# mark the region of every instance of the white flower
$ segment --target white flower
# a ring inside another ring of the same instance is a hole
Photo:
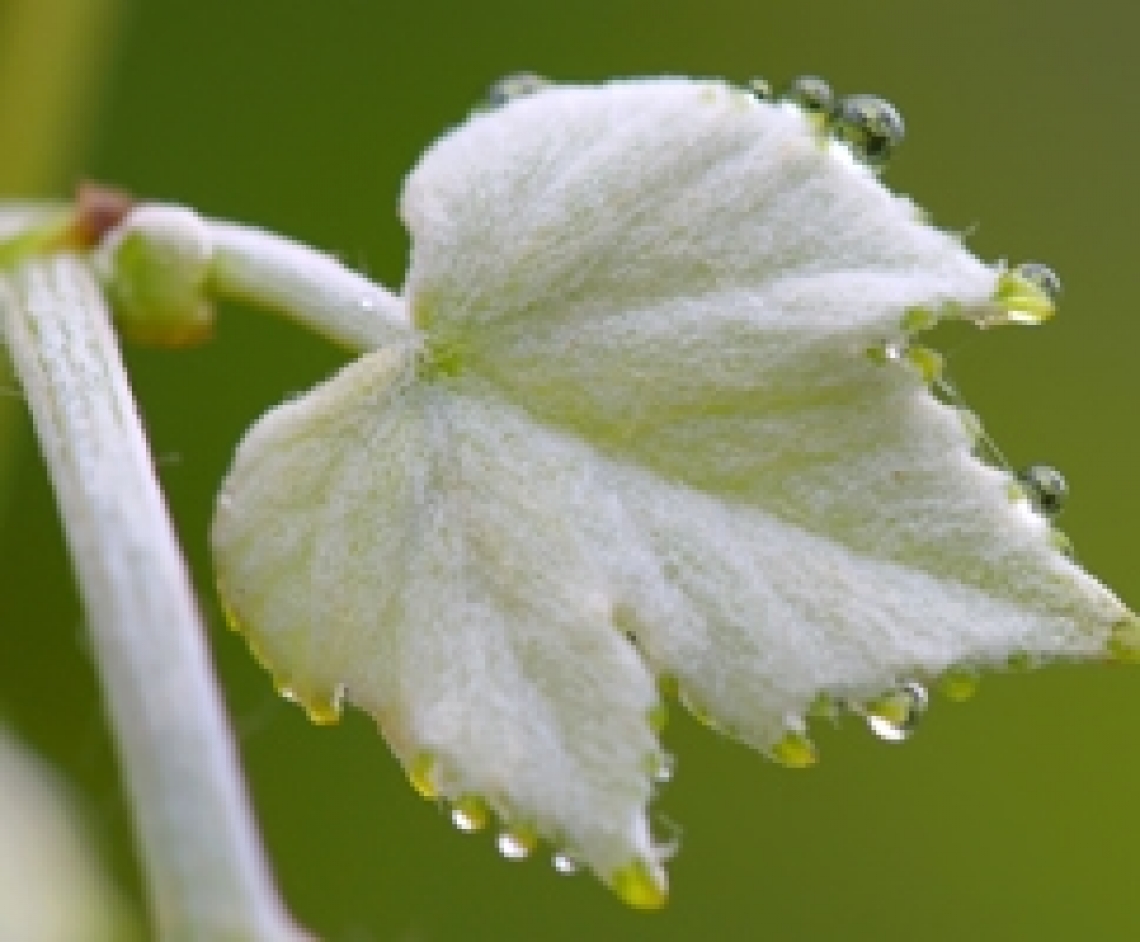
[[[805,718],[824,701],[866,713],[885,736],[903,736],[926,695],[916,682],[1006,664],[1010,658],[1102,658],[1135,650],[1135,619],[1114,595],[1061,552],[1049,519],[1007,470],[974,457],[985,438],[973,416],[937,395],[939,358],[911,340],[945,316],[985,325],[1045,319],[1053,305],[1038,272],[985,264],[933,226],[799,108],[771,103],[717,81],[666,80],[546,88],[475,116],[431,148],[408,179],[402,209],[414,241],[404,299],[416,329],[404,341],[366,354],[312,393],[269,412],[243,441],[220,498],[213,536],[222,590],[234,620],[283,687],[321,721],[335,719],[342,694],[372,715],[420,790],[456,803],[461,824],[478,825],[488,806],[504,819],[518,852],[541,836],[586,865],[634,905],[657,906],[665,899],[664,849],[651,836],[646,810],[666,757],[657,738],[662,693],[674,692],[702,718],[789,765],[814,762]]]

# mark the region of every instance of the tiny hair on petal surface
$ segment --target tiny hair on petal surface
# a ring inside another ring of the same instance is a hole
[[[659,738],[664,702],[675,697],[704,722],[794,768],[817,761],[808,722],[821,714],[855,712],[884,740],[907,739],[937,682],[955,699],[970,694],[978,671],[1053,660],[1136,660],[1140,630],[1128,607],[1076,563],[1054,520],[1065,494],[1064,478],[1044,465],[1013,471],[918,337],[944,319],[985,327],[1040,323],[1053,315],[1060,284],[1045,266],[986,264],[878,178],[902,136],[902,117],[887,103],[867,95],[836,97],[821,79],[800,80],[775,97],[767,84],[669,78],[565,86],[518,74],[495,86],[486,104],[428,149],[406,181],[401,208],[413,245],[402,301],[410,320],[406,336],[369,350],[315,390],[267,413],[242,440],[218,500],[212,538],[221,592],[231,620],[284,691],[319,722],[334,722],[344,701],[369,712],[422,795],[449,803],[462,831],[500,819],[500,851],[514,859],[547,841],[561,869],[588,868],[632,906],[655,909],[665,901],[668,845],[653,835],[647,809],[672,763]]]

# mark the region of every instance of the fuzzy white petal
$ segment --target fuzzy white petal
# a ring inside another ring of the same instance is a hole
[[[269,413],[245,438],[223,491],[212,537],[223,588],[236,625],[250,627],[250,639],[290,694],[326,720],[338,689],[373,715],[422,790],[456,799],[474,794],[491,804],[510,824],[565,845],[607,880],[638,859],[662,886],[664,879],[645,817],[655,769],[663,760],[649,720],[657,704],[656,685],[635,650],[613,626],[607,560],[596,555],[598,532],[606,530],[606,508],[595,505],[589,450],[573,439],[546,435],[515,410],[449,389],[412,383],[404,353],[385,350],[361,359],[312,394]]]
[[[975,458],[976,428],[929,391],[928,378],[902,355],[918,310],[990,324],[1001,318],[1004,272],[978,260],[792,109],[760,102],[721,83],[666,80],[551,89],[474,118],[433,146],[409,178],[402,207],[414,240],[405,298],[421,336],[413,348],[373,352],[310,395],[271,412],[244,441],[220,500],[214,540],[225,595],[262,657],[317,718],[331,717],[339,688],[374,715],[420,788],[455,799],[477,794],[509,821],[567,846],[630,899],[653,902],[665,878],[644,817],[660,752],[647,717],[657,704],[653,676],[672,678],[700,714],[775,756],[821,692],[859,706],[911,679],[932,677],[952,666],[1002,666],[1011,656],[1104,657],[1123,621],[1132,647],[1140,630],[1121,601],[1057,549],[1051,527],[1012,486],[1011,474]]]

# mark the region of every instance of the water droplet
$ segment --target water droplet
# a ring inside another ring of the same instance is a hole
[[[768,101],[772,100],[773,96],[773,90],[771,84],[765,79],[758,77],[752,77],[746,84],[749,91],[759,100]]]
[[[435,779],[436,760],[430,753],[423,752],[416,755],[408,769],[409,780],[415,790],[423,797],[430,800],[439,797]]]
[[[912,734],[928,703],[928,695],[926,689],[918,682],[908,682],[898,689],[883,696],[865,705],[865,717],[869,727],[874,734],[885,741],[892,742],[900,742],[906,740]]]
[[[221,600],[221,608],[226,624],[229,629],[240,634],[245,634],[241,619],[239,618],[235,609],[223,600]],[[233,501],[227,495],[221,495],[231,502]],[[222,498],[219,496],[219,505],[222,506]]]
[[[956,702],[963,702],[973,697],[977,690],[979,683],[979,675],[977,670],[972,667],[964,665],[959,665],[948,669],[942,676],[938,683],[939,691],[949,699]]]
[[[496,842],[500,854],[507,860],[518,861],[526,859],[533,849],[536,840],[529,832],[512,830],[500,832]]]
[[[651,776],[656,783],[663,784],[672,781],[676,770],[676,759],[672,754],[665,752],[653,754],[652,761]]]
[[[1059,276],[1049,267],[1039,262],[1028,262],[1018,265],[1013,272],[1022,279],[1040,290],[1052,303],[1056,304],[1062,292],[1062,286]]]
[[[295,686],[289,681],[275,678],[274,682],[278,694],[284,699],[300,706],[305,712],[310,721],[317,725],[329,725],[337,723],[341,717],[344,688],[341,684],[330,693],[309,693]]]
[[[1131,664],[1140,664],[1140,620],[1134,615],[1130,615],[1112,625],[1107,645],[1110,655],[1119,662]]]
[[[815,745],[803,732],[789,731],[770,748],[770,755],[773,760],[784,767],[797,769],[810,767],[816,764],[818,760],[818,755]]]
[[[848,144],[857,157],[873,168],[882,168],[903,139],[905,134],[904,122],[899,112],[889,102],[871,95],[854,95],[843,98],[836,110],[834,128],[837,137]]]
[[[866,353],[870,359],[877,363],[882,364],[900,362],[907,353],[907,343],[903,341],[890,341],[875,345],[867,349]]]
[[[570,875],[575,874],[578,870],[579,866],[576,860],[568,854],[564,852],[558,852],[552,858],[552,865],[559,874]]]
[[[935,383],[941,376],[944,368],[944,360],[941,354],[934,350],[924,346],[909,346],[906,351],[907,362],[918,372],[925,383]]]
[[[663,873],[660,868],[649,864],[642,860],[636,860],[610,874],[609,883],[612,889],[621,900],[632,907],[640,909],[660,909],[666,901],[667,892]]]
[[[935,312],[923,307],[914,307],[906,310],[900,322],[900,327],[906,334],[912,334],[924,331],[931,328],[937,324],[939,318]]]
[[[842,706],[841,702],[827,692],[819,692],[807,708],[807,715],[808,719],[825,720],[833,723],[838,722],[841,712]]]
[[[337,723],[341,720],[343,699],[345,694],[345,689],[344,685],[339,685],[329,694],[313,694],[300,701],[301,705],[305,711],[310,722],[316,725],[332,725]]]
[[[550,84],[548,80],[536,74],[527,72],[521,72],[508,75],[495,82],[488,91],[484,101],[484,106],[488,108],[497,108],[517,99],[529,96],[541,91]]]
[[[982,328],[1004,324],[1037,325],[1054,315],[1061,290],[1060,279],[1045,265],[1030,262],[1003,273],[999,276],[992,300],[995,308],[975,322]]]
[[[793,103],[810,116],[822,118],[825,122],[829,120],[834,110],[835,98],[831,87],[824,79],[814,76],[801,76],[792,81],[782,96],[783,100]]]
[[[1036,509],[1043,515],[1050,518],[1057,516],[1062,510],[1068,494],[1068,485],[1063,475],[1056,469],[1048,465],[1036,464],[1027,467],[1018,474],[1018,479],[1025,487],[1028,496]]]
[[[453,823],[457,829],[465,833],[473,833],[482,830],[487,824],[489,814],[486,804],[480,799],[474,796],[466,796],[457,800],[452,809],[451,815]]]

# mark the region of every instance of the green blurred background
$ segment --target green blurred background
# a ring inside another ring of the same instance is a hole
[[[394,210],[403,175],[425,145],[465,113],[496,76],[525,68],[567,80],[665,72],[786,79],[816,71],[843,92],[876,91],[900,106],[910,133],[887,179],[927,207],[941,226],[971,232],[970,243],[982,257],[1048,261],[1066,283],[1062,316],[1044,329],[953,335],[948,350],[952,375],[1016,465],[1042,460],[1063,468],[1074,492],[1063,522],[1085,563],[1132,603],[1140,604],[1135,537],[1140,519],[1134,415],[1140,274],[1133,252],[1140,194],[1136,174],[1139,7],[1116,0],[918,3],[579,0],[573,3],[225,0],[142,0],[127,6],[95,95],[69,121],[87,129],[56,174],[61,194],[79,173],[283,232],[334,252],[392,286],[399,284],[408,246]],[[223,309],[215,343],[187,352],[127,352],[169,502],[190,557],[259,816],[285,896],[300,920],[329,940],[560,939],[1132,939],[1140,932],[1140,759],[1135,750],[1140,671],[1096,666],[985,678],[975,699],[962,707],[937,699],[918,734],[904,746],[883,745],[852,720],[818,735],[823,762],[808,772],[784,771],[674,713],[666,742],[679,755],[678,775],[657,806],[683,828],[669,908],[653,916],[627,911],[590,877],[558,877],[541,854],[523,865],[499,859],[491,835],[460,836],[442,811],[416,797],[368,721],[356,714],[334,729],[312,728],[298,709],[282,702],[218,614],[205,547],[212,497],[240,434],[265,408],[329,375],[342,355],[291,326],[236,308]],[[128,821],[53,502],[23,421],[13,488],[0,538],[0,713],[73,782],[118,882],[139,894]],[[0,152],[19,140],[21,127],[2,126]],[[0,31],[15,3],[0,1]]]

